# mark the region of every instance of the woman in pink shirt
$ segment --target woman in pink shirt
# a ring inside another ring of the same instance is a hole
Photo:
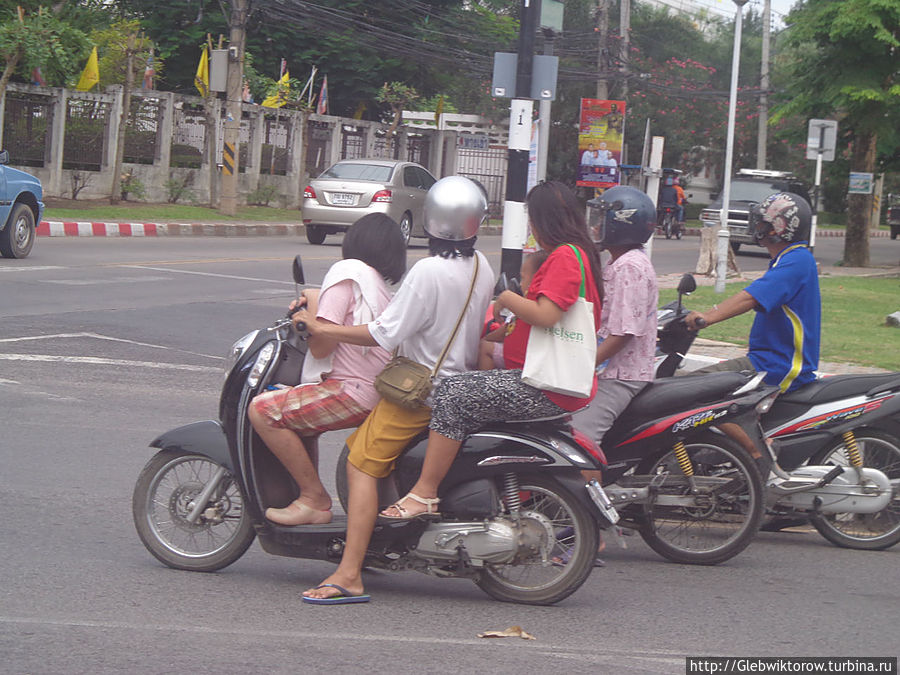
[[[268,447],[284,465],[300,488],[300,496],[283,508],[268,508],[265,515],[269,520],[284,525],[323,524],[332,521],[331,500],[318,475],[318,436],[326,431],[358,427],[380,398],[374,390],[374,380],[391,355],[380,347],[366,347],[336,342],[319,335],[310,335],[300,385],[261,393],[252,401],[248,414],[253,427]],[[366,323],[380,315],[390,300],[387,282],[398,282],[406,270],[406,246],[398,224],[384,214],[370,214],[357,221],[345,234],[342,246],[343,259],[332,266],[326,274],[320,290],[305,290],[303,294],[308,310],[319,319],[334,324],[352,326]]]

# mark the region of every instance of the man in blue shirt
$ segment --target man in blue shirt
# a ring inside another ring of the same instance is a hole
[[[819,357],[821,314],[821,303],[816,263],[807,245],[811,221],[810,205],[799,195],[784,192],[771,195],[756,208],[751,216],[751,229],[757,241],[767,249],[771,259],[767,273],[743,290],[704,313],[692,312],[686,317],[686,323],[692,330],[719,322],[753,309],[756,313],[749,337],[748,356],[723,362],[702,370],[708,372],[715,370],[748,370],[766,373],[765,382],[780,387],[783,393],[815,380]]]

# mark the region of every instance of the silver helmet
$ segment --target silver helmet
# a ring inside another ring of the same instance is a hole
[[[424,229],[429,236],[447,241],[462,241],[476,236],[480,225],[486,217],[488,205],[485,191],[472,180],[459,176],[450,176],[438,180],[429,190],[425,198],[424,211]]]

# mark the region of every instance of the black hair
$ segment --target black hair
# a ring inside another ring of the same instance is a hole
[[[478,237],[473,237],[459,241],[453,241],[431,237],[429,239],[429,254],[432,256],[438,256],[443,258],[470,257],[474,256],[475,252],[475,243]]]
[[[342,245],[342,258],[347,259],[358,259],[376,270],[383,278],[392,283],[397,283],[406,271],[406,243],[399,225],[390,217],[382,213],[372,213],[359,218],[345,233]]]
[[[542,246],[552,249],[565,244],[574,244],[580,247],[588,258],[599,296],[603,299],[603,293],[600,256],[594,243],[589,236],[584,211],[572,190],[559,181],[540,182],[531,189],[526,197],[526,205],[530,222],[535,235]]]

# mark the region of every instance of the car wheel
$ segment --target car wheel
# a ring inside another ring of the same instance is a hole
[[[30,207],[21,203],[14,206],[6,227],[0,234],[0,253],[6,258],[23,258],[27,257],[33,246],[35,238],[35,217]]]
[[[410,213],[406,212],[401,219],[399,224],[404,243],[408,247],[411,238],[412,222],[412,218]]]
[[[306,226],[306,233],[307,239],[310,244],[318,245],[323,243],[326,237],[326,232],[323,228],[315,226]]]

